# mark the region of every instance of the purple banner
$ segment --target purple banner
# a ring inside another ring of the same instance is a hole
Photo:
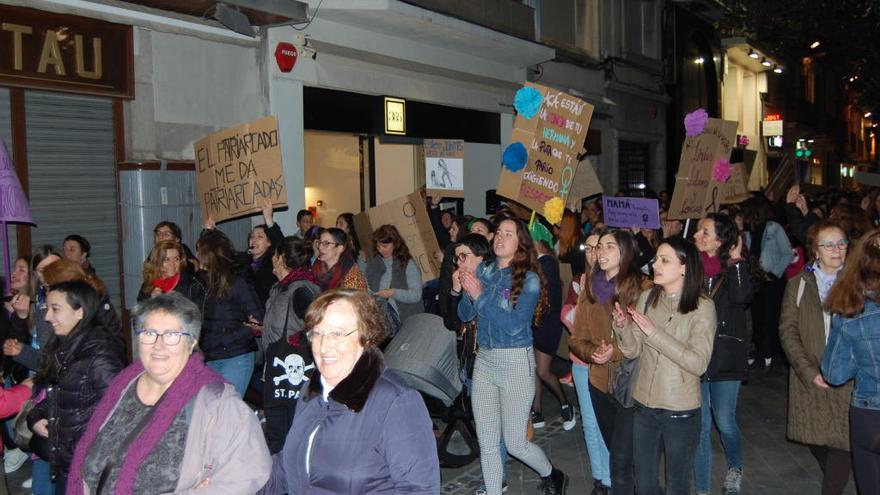
[[[651,229],[660,229],[658,200],[641,198],[603,196],[603,205],[604,223],[608,226],[626,228],[637,227]]]

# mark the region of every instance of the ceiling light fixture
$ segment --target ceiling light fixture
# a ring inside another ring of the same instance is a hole
[[[761,65],[767,67],[768,67],[772,66],[772,62],[765,57],[762,60]]]
[[[816,40],[817,41],[812,42],[810,46],[811,49],[815,49],[819,47],[821,45],[820,41]]]
[[[750,49],[749,52],[748,56],[753,59],[758,59],[760,58],[760,54],[756,51],[754,49]]]

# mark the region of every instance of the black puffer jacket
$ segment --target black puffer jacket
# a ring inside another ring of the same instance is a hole
[[[46,384],[47,396],[45,400],[36,405],[28,417],[29,426],[43,419],[48,419],[50,454],[49,461],[53,463],[56,473],[67,473],[76,443],[85,429],[93,411],[110,382],[123,367],[123,347],[121,339],[98,324],[91,324],[78,329],[64,337],[55,336],[59,344],[53,356],[46,356],[46,359],[55,359],[56,365]],[[51,340],[45,351],[49,352],[52,347]]]
[[[173,291],[181,294],[197,305],[200,311],[204,312],[204,307],[206,292],[204,285],[191,270],[185,270],[180,274],[180,278]],[[152,290],[152,286],[149,287],[144,284],[138,294],[137,301],[140,302],[149,298]]]
[[[746,310],[753,297],[755,288],[752,281],[747,261],[741,260],[726,267],[722,274],[711,280],[709,293],[714,301],[717,315],[717,326],[711,358],[704,378],[710,381],[744,380],[748,378],[748,368],[747,355],[749,344],[746,323]]]
[[[240,271],[232,276],[231,293],[229,299],[221,300],[209,292],[205,300],[203,315],[203,323],[199,346],[205,356],[206,361],[230,358],[257,350],[256,340],[251,330],[242,323],[252,316],[259,320],[263,320],[264,308],[260,304],[252,282],[246,272]]]
[[[278,223],[274,223],[267,231],[271,246],[268,251],[259,258],[259,260],[251,264],[251,272],[254,283],[254,287],[261,306],[265,306],[270,294],[270,290],[278,280],[273,272],[272,259],[273,249],[280,244],[284,237]]]

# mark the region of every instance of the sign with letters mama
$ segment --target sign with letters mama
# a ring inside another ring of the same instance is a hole
[[[211,213],[217,222],[250,214],[261,211],[259,204],[263,198],[271,199],[274,208],[286,206],[286,194],[282,170],[281,153],[277,120],[275,116],[269,116],[213,133],[194,144],[198,191],[203,222]]]
[[[660,229],[658,200],[654,199],[627,197],[617,197],[603,196],[603,206],[604,222],[607,226],[626,228],[636,227],[648,229]]]

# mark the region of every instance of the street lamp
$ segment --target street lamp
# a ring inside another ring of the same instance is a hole
[[[810,46],[811,49],[815,49],[819,47],[821,43],[817,40],[813,42],[812,42]]]

